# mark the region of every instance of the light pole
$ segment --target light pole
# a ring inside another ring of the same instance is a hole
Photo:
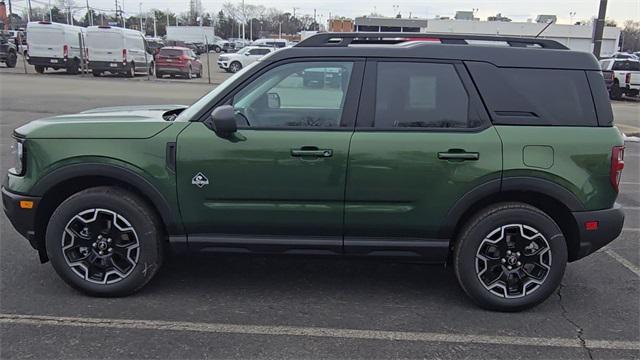
[[[569,11],[570,20],[570,24],[572,25],[574,24],[573,21],[574,16],[575,18],[576,12],[574,11],[570,12]]]
[[[141,33],[142,31],[144,36],[146,32],[144,32],[143,31],[143,27],[142,12],[142,2],[140,2],[139,5],[139,13],[140,27],[140,31]]]

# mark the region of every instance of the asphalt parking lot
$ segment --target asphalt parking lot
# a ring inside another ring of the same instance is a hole
[[[151,284],[134,296],[116,299],[89,298],[71,289],[58,278],[49,264],[41,265],[28,243],[13,230],[3,213],[0,217],[0,358],[114,358],[433,358],[511,359],[526,358],[640,358],[640,142],[628,142],[619,202],[623,205],[627,216],[623,233],[617,240],[591,256],[568,265],[562,285],[557,294],[532,310],[514,314],[489,312],[475,307],[459,288],[451,268],[399,262],[283,257],[216,256],[203,258],[171,257]],[[132,80],[73,76],[8,74],[0,68],[0,171],[7,171],[12,130],[30,120],[103,106],[173,103],[189,104],[213,87],[203,83]],[[630,134],[640,127],[640,103],[627,101],[614,104],[617,122]]]

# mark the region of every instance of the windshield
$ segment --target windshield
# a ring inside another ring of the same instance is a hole
[[[240,50],[235,53],[237,54],[245,54],[248,50],[249,52],[249,48],[245,47],[246,48],[243,48]]]
[[[196,120],[194,118],[199,111],[203,108],[207,106],[210,102],[227,88],[231,84],[237,79],[249,71],[261,62],[257,61],[245,67],[227,79],[222,83],[216,87],[210,92],[206,94],[186,109],[177,117],[175,121],[187,121]]]

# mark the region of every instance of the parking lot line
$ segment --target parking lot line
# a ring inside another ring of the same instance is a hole
[[[604,249],[603,253],[605,253],[621,264],[625,267],[633,272],[638,276],[640,277],[640,268],[639,268],[616,252],[610,249]]]
[[[8,314],[0,314],[0,324],[14,324],[38,326],[66,326],[90,328],[105,328],[168,331],[200,332],[226,334],[314,337],[350,339],[432,342],[528,346],[534,346],[541,347],[548,346],[568,348],[579,348],[584,347],[579,338],[545,338],[506,336],[473,335],[444,333],[390,331],[288,326],[245,325],[210,323],[180,322],[146,320],[107,319]],[[627,350],[640,350],[640,342],[633,341],[585,340],[585,346],[591,349]]]

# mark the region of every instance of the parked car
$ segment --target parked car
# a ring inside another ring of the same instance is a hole
[[[9,35],[3,32],[0,32],[0,62],[4,63],[8,68],[15,68],[17,61],[17,47],[13,43],[9,41]]]
[[[616,202],[624,160],[624,139],[613,123],[612,111],[599,64],[592,54],[570,50],[554,40],[536,38],[378,32],[374,33],[321,33],[251,64],[189,107],[172,105],[106,108],[33,121],[14,130],[14,161],[2,189],[4,210],[13,225],[70,286],[95,296],[124,296],[139,290],[153,278],[169,251],[201,253],[222,252],[329,255],[355,257],[389,257],[451,265],[463,290],[481,307],[511,312],[531,307],[555,294],[567,265],[597,251],[621,234],[625,214]],[[307,72],[340,74],[339,86],[304,87],[302,74]],[[409,46],[400,38],[429,37],[440,41],[414,42]],[[514,44],[510,46],[470,45],[469,40]],[[580,280],[587,282],[600,265],[595,261]]]
[[[228,72],[234,73],[239,71],[243,68],[275,50],[275,48],[271,48],[256,46],[249,46],[243,48],[236,53],[220,55],[217,62],[219,68]]]
[[[35,67],[36,72],[40,73],[44,73],[46,69],[51,68],[56,70],[60,69],[64,69],[71,74],[78,74],[80,69],[82,56],[80,52],[80,37],[84,36],[85,28],[59,23],[53,23],[46,21],[41,21],[37,22],[28,22],[27,27],[28,63]]]
[[[161,39],[155,38],[146,37],[147,48],[147,52],[154,55],[155,57],[161,48],[165,46],[163,41]]]
[[[252,42],[251,45],[256,46],[270,47],[279,48],[284,48],[288,46],[289,46],[289,42],[285,39],[266,39],[262,38],[264,39],[258,39]]]
[[[202,43],[185,43],[185,47],[186,47],[192,50],[196,55],[200,55],[207,52],[206,46]]]
[[[191,79],[194,76],[198,78],[202,77],[202,72],[203,66],[197,55],[191,49],[184,47],[163,47],[159,52],[156,59],[157,63],[157,70],[156,74],[158,78],[162,78],[165,74],[171,77],[178,75]]]
[[[616,58],[612,59],[606,59],[599,61],[603,71],[611,71],[613,74],[613,82],[609,89],[609,92],[611,99],[620,99],[622,95],[633,96],[638,96],[640,91],[640,61],[635,59],[628,58]]]
[[[237,38],[231,38],[227,40],[234,45],[234,49],[237,51],[247,46],[251,45],[251,41],[243,39]]]
[[[611,58],[618,59],[633,59],[638,60],[638,56],[632,53],[622,52],[615,52],[611,57]]]
[[[89,26],[86,32],[86,40],[88,64],[89,68],[96,77],[103,75],[106,72],[113,74],[121,74],[130,77],[134,77],[138,72],[147,73],[153,76],[155,66],[153,54],[146,51],[148,47],[145,38],[142,33],[136,30],[118,27],[104,26]]]

